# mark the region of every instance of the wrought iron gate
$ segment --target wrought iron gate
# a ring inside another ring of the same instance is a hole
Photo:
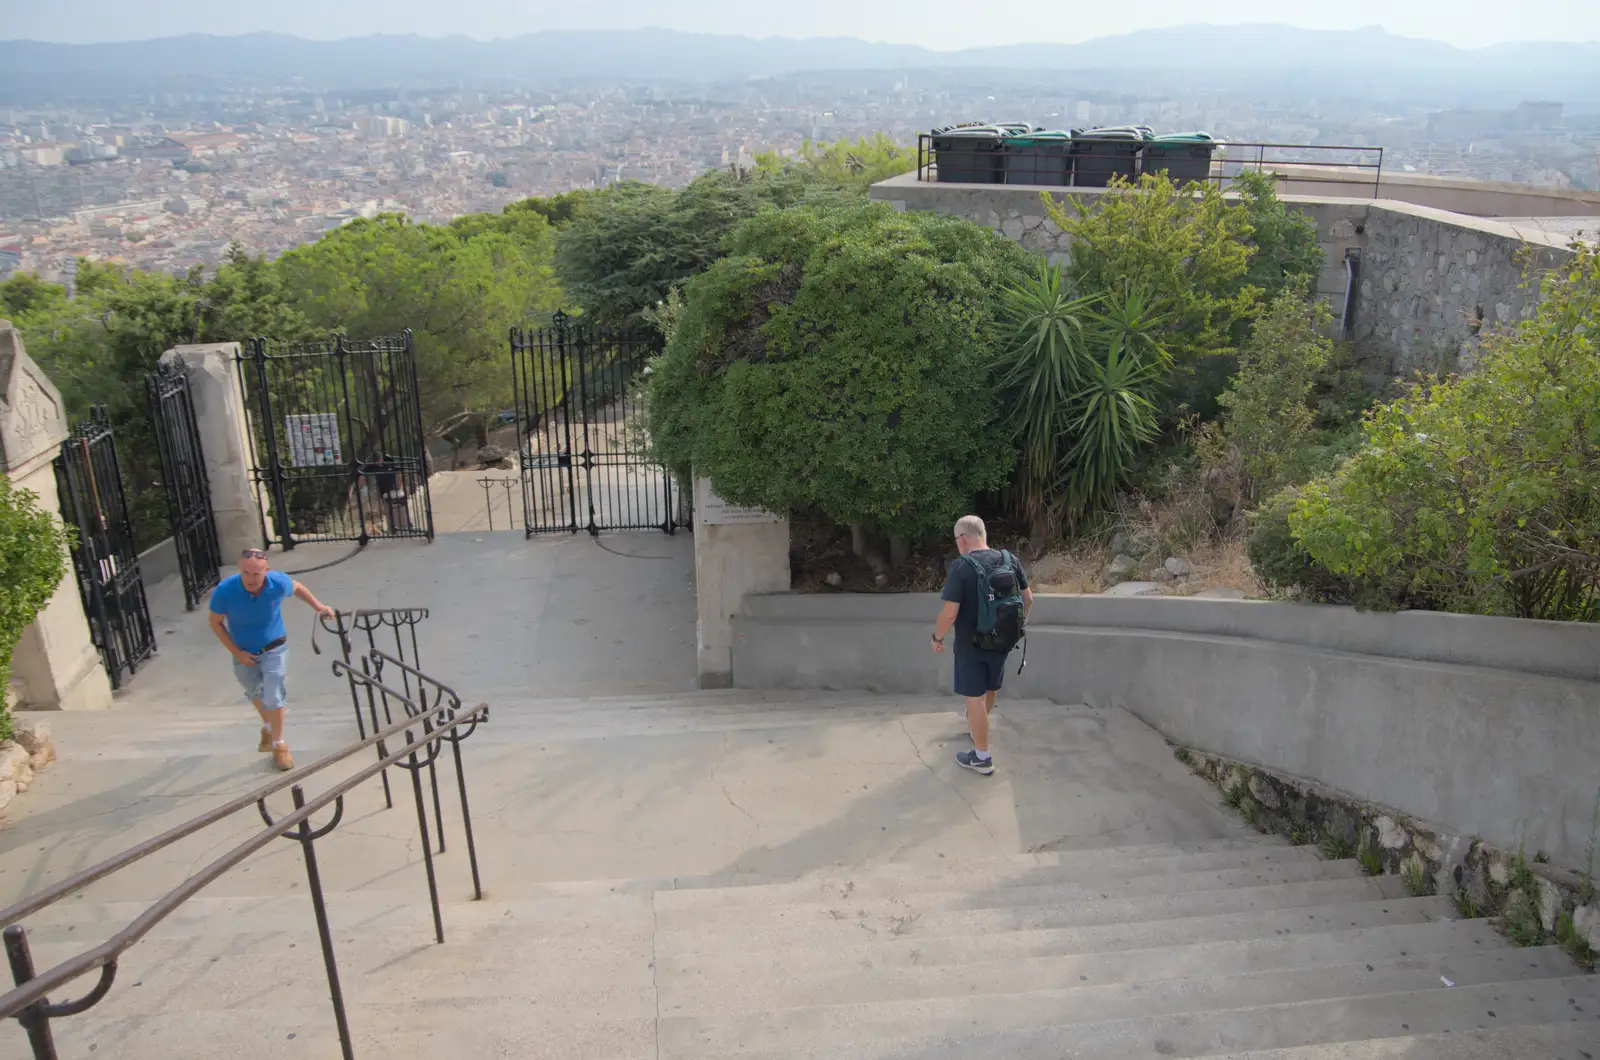
[[[119,688],[156,649],[133,530],[130,522],[113,433],[104,407],[95,407],[88,420],[75,425],[54,463],[63,520],[77,531],[71,558],[92,637],[113,688]]]
[[[645,452],[642,416],[635,389],[643,383],[643,369],[658,347],[653,336],[617,333],[556,313],[548,327],[511,330],[517,436],[526,534],[587,531],[593,536],[604,530],[657,529],[670,533],[687,524],[686,501],[672,475],[651,460]]]
[[[187,368],[181,361],[162,361],[146,379],[149,408],[160,457],[163,484],[168,501],[172,533],[188,611],[195,609],[207,591],[218,583],[222,563],[204,459]]]
[[[428,469],[411,332],[394,336],[355,341],[339,334],[321,342],[280,345],[261,339],[250,340],[238,360],[241,387],[250,420],[250,440],[254,481],[261,510],[263,541],[290,549],[301,542],[434,537]]]

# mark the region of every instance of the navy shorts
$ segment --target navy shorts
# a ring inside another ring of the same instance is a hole
[[[954,690],[957,695],[967,698],[976,698],[1001,688],[1008,653],[979,651],[971,648],[957,648],[954,653]]]

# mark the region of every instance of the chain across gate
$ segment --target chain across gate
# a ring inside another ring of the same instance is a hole
[[[434,538],[429,479],[411,332],[394,336],[355,341],[339,334],[321,342],[281,345],[260,338],[249,341],[237,360],[241,390],[251,423],[249,432],[254,482],[261,511],[263,542],[289,549],[304,541],[366,541],[379,538]]]
[[[77,532],[71,556],[85,616],[113,690],[119,688],[157,650],[112,429],[104,407],[94,407],[88,420],[76,424],[54,462],[63,520]]]
[[[548,327],[511,330],[518,453],[526,535],[563,532],[656,529],[669,533],[688,524],[687,501],[672,474],[653,462],[644,450],[644,424],[635,388],[642,385],[644,368],[659,347],[653,336],[614,332],[556,312]]]
[[[168,502],[172,534],[188,611],[195,609],[208,591],[218,583],[222,563],[206,469],[187,368],[181,361],[159,361],[156,371],[146,377],[149,409],[160,458],[163,484]]]

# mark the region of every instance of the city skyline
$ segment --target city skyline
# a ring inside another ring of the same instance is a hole
[[[339,5],[293,0],[249,8],[176,0],[158,4],[84,0],[60,0],[50,5],[24,5],[11,0],[4,39],[78,43],[127,42],[193,34],[227,36],[271,31],[320,41],[384,34],[500,40],[541,31],[664,28],[687,32],[788,39],[843,37],[944,51],[1032,42],[1077,43],[1141,30],[1189,25],[1285,25],[1303,29],[1352,31],[1378,27],[1392,34],[1468,49],[1529,41],[1586,42],[1600,39],[1600,6],[1583,0],[1527,0],[1513,7],[1489,0],[1355,0],[1334,10],[1298,11],[1287,19],[1281,5],[1267,0],[1239,0],[1200,19],[1184,0],[1150,0],[1134,9],[1079,5],[1071,9],[1043,0],[993,0],[975,22],[970,4],[956,0],[874,0],[870,3],[819,0],[801,10],[710,0],[689,10],[657,0],[625,0],[602,8],[502,0],[462,0],[445,8],[413,1],[346,0]]]

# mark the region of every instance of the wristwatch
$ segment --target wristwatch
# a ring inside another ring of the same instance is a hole
[[[930,634],[930,638],[934,643],[943,644],[943,638]]]

